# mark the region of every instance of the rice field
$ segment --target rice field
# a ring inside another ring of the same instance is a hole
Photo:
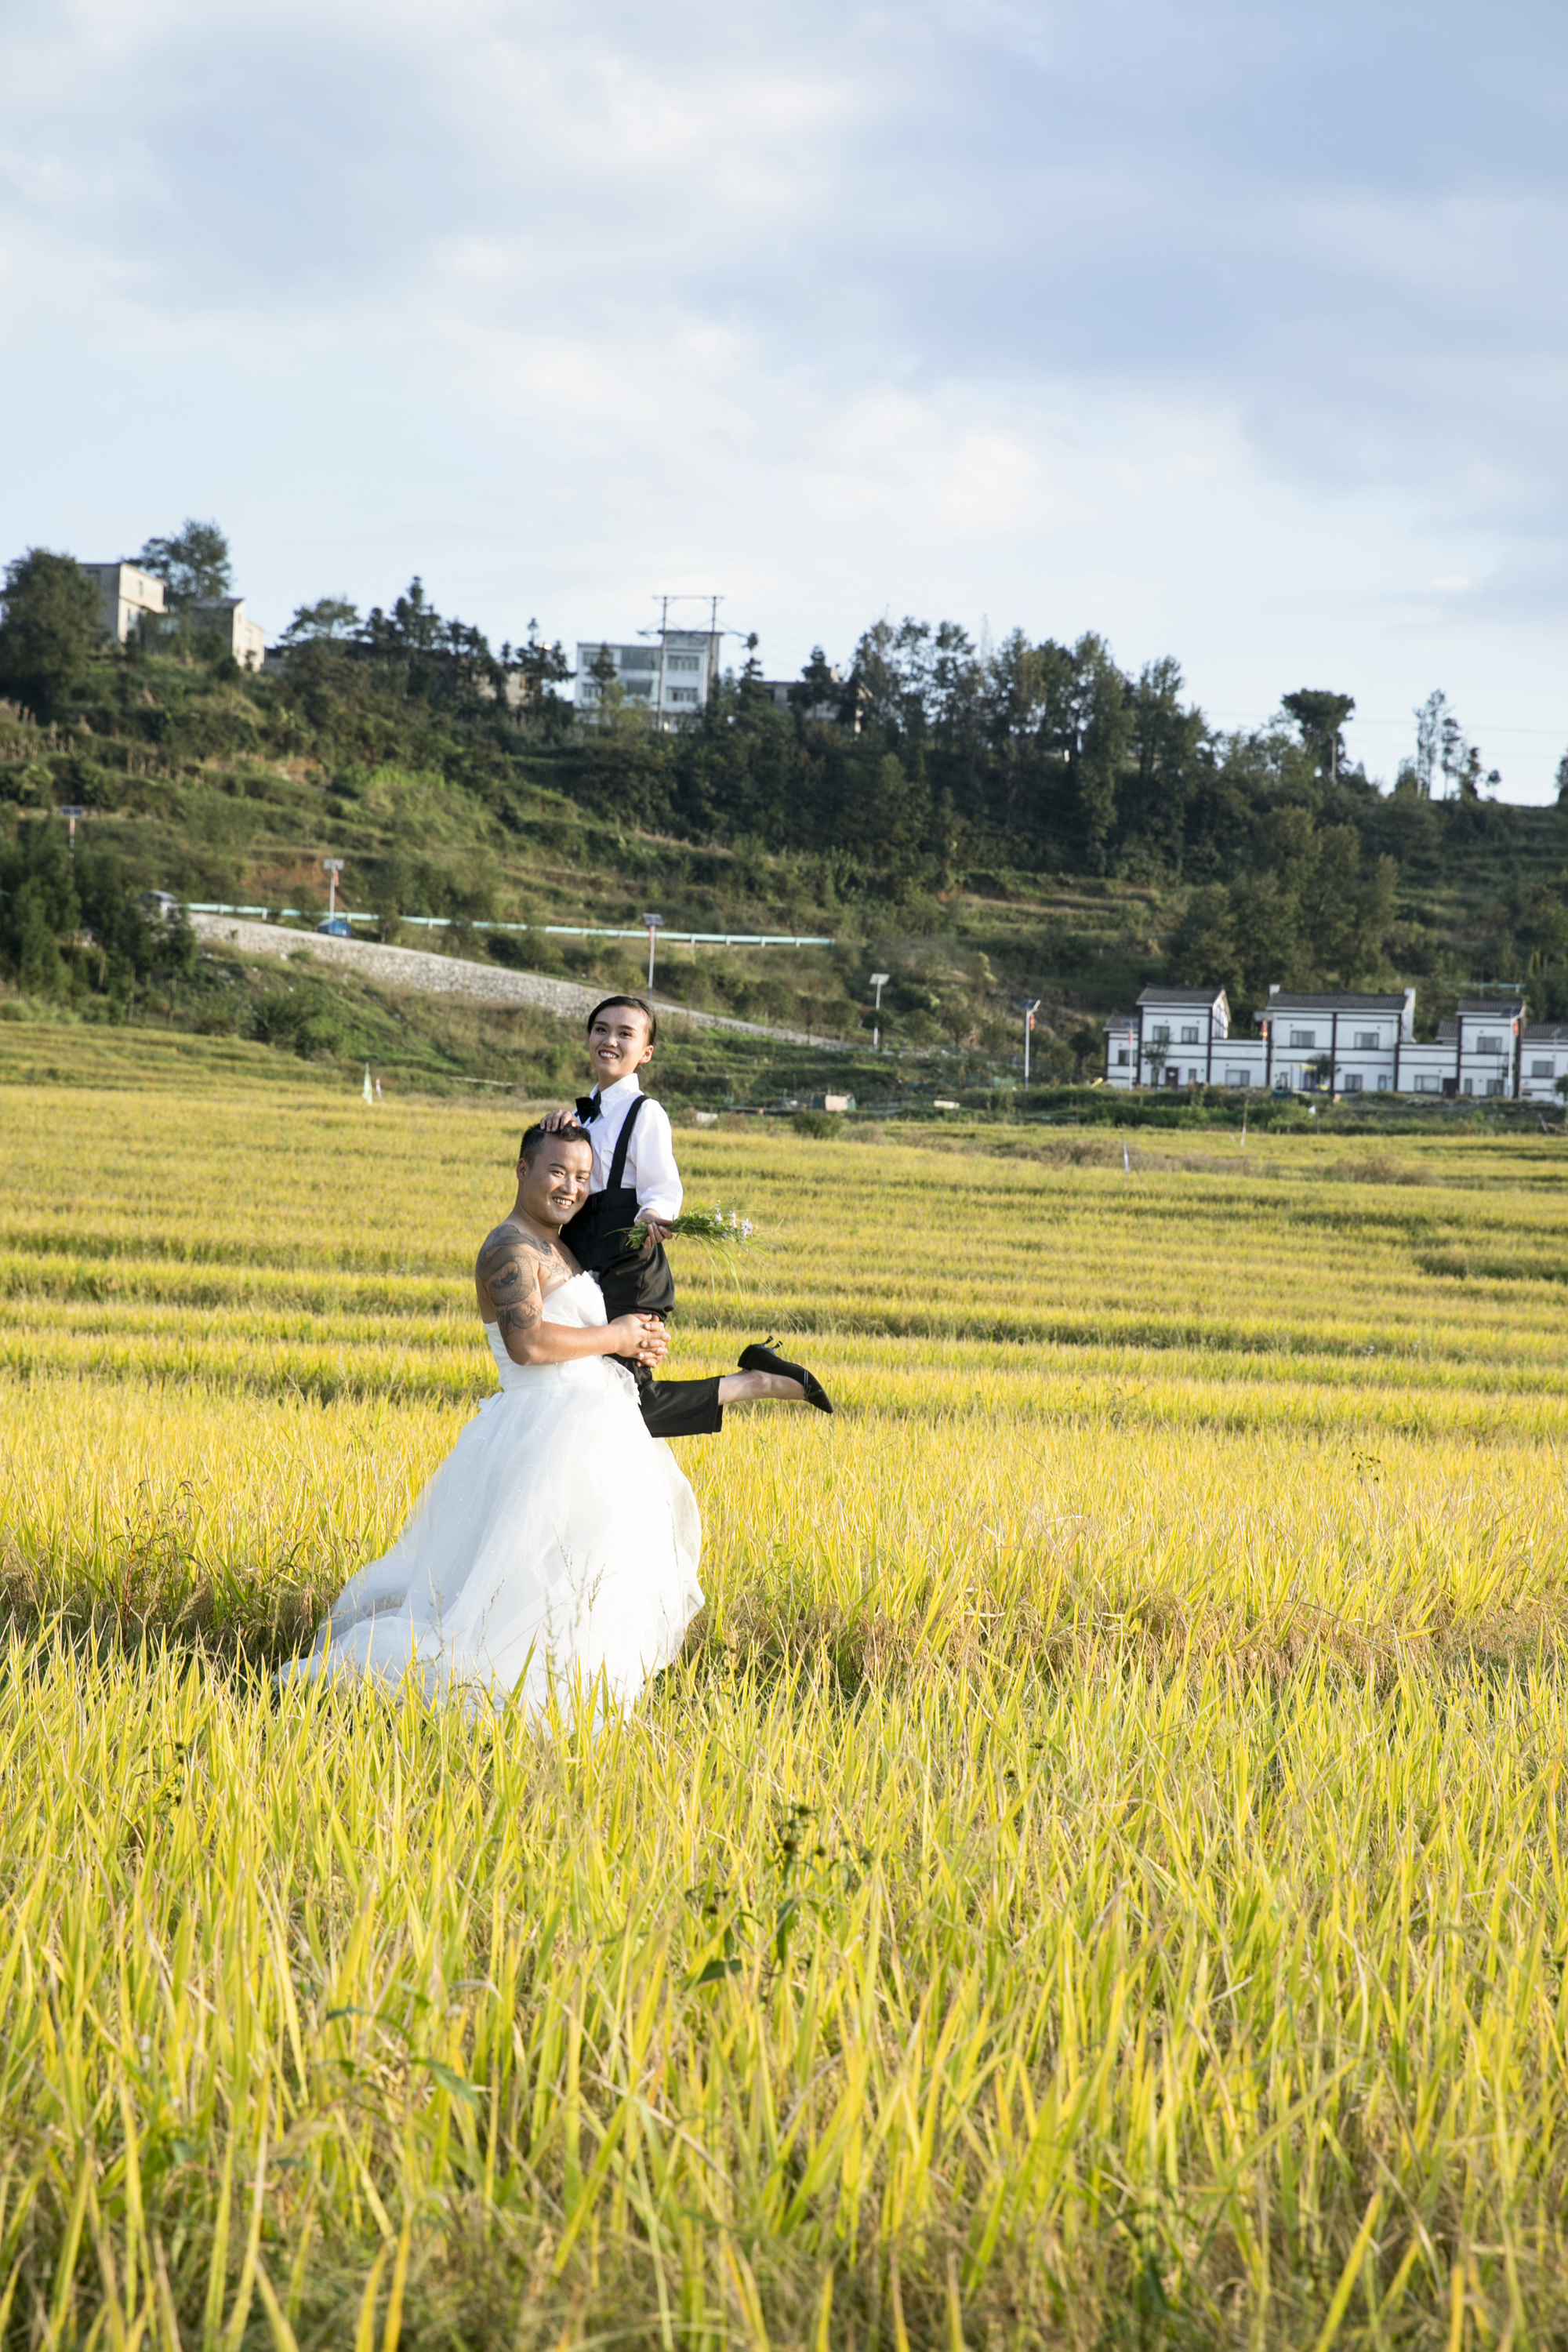
[[[751,1213],[761,1237],[732,1269],[686,1249],[678,1370],[720,1370],[761,1329],[794,1334],[839,1412],[742,1412],[681,1454],[704,1509],[706,1608],[680,1664],[609,1728],[470,1722],[368,1694],[275,1691],[270,1674],[357,1565],[379,1552],[492,1377],[468,1289],[475,1242],[508,1203],[517,1107],[347,1103],[317,1085],[268,1089],[220,1070],[141,1091],[0,1087],[0,2342],[66,2347],[851,2347],[1521,2346],[1568,2337],[1568,1546],[1562,1139],[1454,1131],[1389,1144],[1346,1137],[1121,1139],[1031,1129],[801,1138],[768,1127],[683,1133],[689,1197]]]

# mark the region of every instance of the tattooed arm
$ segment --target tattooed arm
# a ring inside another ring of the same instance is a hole
[[[509,1357],[520,1364],[554,1363],[599,1355],[658,1358],[666,1351],[668,1339],[658,1318],[625,1315],[605,1326],[580,1327],[547,1322],[542,1314],[544,1297],[560,1284],[547,1279],[552,1272],[563,1275],[561,1260],[549,1244],[536,1240],[510,1220],[489,1234],[476,1263],[476,1295],[482,1320],[499,1325]]]

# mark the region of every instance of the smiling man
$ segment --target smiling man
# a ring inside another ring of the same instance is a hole
[[[544,1318],[544,1300],[581,1272],[575,1259],[558,1238],[587,1197],[591,1168],[588,1138],[572,1127],[555,1132],[535,1127],[523,1136],[517,1169],[518,1191],[511,1213],[485,1238],[475,1266],[476,1296],[482,1322],[497,1328],[507,1355],[516,1363],[560,1362],[592,1354],[616,1355],[638,1365],[659,1361],[668,1348],[663,1322],[656,1316],[626,1312],[597,1329],[565,1328]]]

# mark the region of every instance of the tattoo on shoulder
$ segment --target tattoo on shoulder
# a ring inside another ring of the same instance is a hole
[[[499,1306],[498,1323],[503,1338],[531,1331],[542,1319],[542,1309],[538,1293],[517,1302]]]
[[[480,1248],[476,1267],[477,1277],[497,1308],[505,1328],[509,1312],[521,1318],[512,1328],[523,1328],[539,1319],[539,1299],[569,1276],[570,1268],[563,1253],[552,1243],[537,1238],[509,1221],[493,1230]]]

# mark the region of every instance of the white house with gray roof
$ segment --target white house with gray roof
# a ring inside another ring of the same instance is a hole
[[[1512,992],[1460,1000],[1453,1017],[1441,1023],[1436,1041],[1415,1039],[1415,988],[1384,994],[1341,991],[1305,992],[1274,987],[1256,1015],[1257,1036],[1233,1036],[1225,990],[1154,984],[1142,991],[1133,1013],[1113,1016],[1106,1024],[1105,1081],[1117,1087],[1209,1086],[1283,1093],[1432,1095],[1440,1097],[1552,1097],[1558,1075],[1568,1075],[1568,1028],[1525,1031],[1523,998]]]

